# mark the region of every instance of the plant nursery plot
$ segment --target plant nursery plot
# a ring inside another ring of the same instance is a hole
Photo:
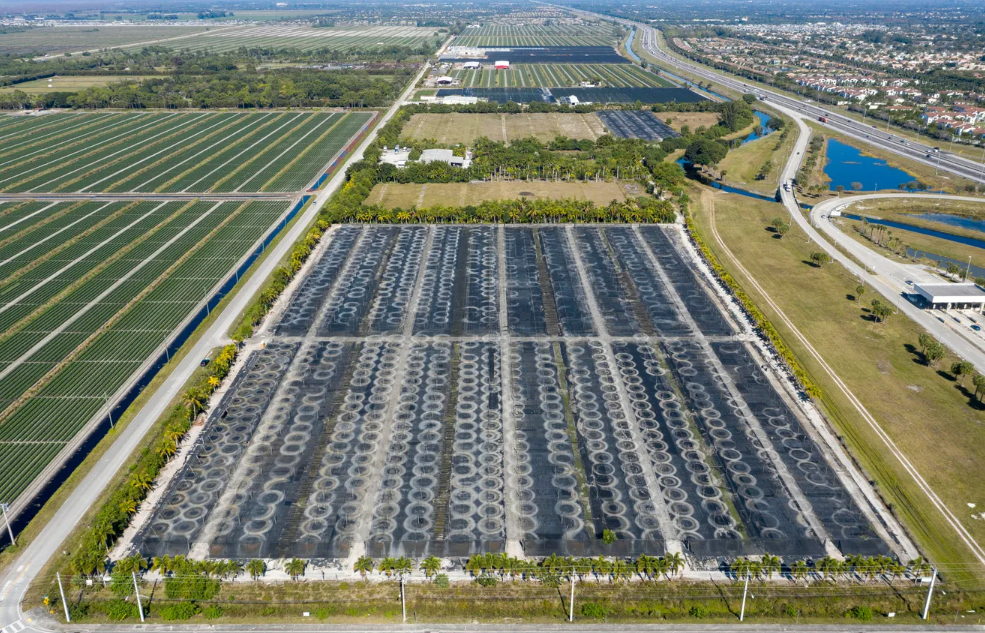
[[[317,28],[301,25],[264,25],[239,28],[216,29],[206,33],[161,44],[182,51],[207,51],[218,52],[235,51],[242,47],[251,48],[311,50],[325,49],[354,52],[368,52],[395,46],[417,49],[427,46],[437,49],[448,36],[447,32],[441,32],[436,28],[379,25],[326,28]]]
[[[7,201],[0,205],[0,225],[11,225],[19,217],[22,223],[0,233],[0,456],[0,503],[15,503],[52,461],[65,459],[144,371],[163,361],[164,347],[195,314],[285,212],[286,201],[192,201],[90,201],[69,202]]]
[[[372,119],[372,112],[336,113],[306,111],[249,113],[194,112],[58,115],[41,128],[44,118],[34,119],[37,129],[9,130],[10,142],[0,147],[0,192],[22,193],[185,192],[295,192],[307,187]]]
[[[519,26],[491,24],[468,28],[453,41],[456,46],[469,47],[517,47],[604,46],[613,44],[617,39],[613,25],[600,22],[596,24],[572,24],[552,26],[540,25]]]
[[[161,500],[138,530],[133,545],[144,555],[186,555],[221,558],[344,558],[352,555],[466,558],[472,553],[518,551],[530,556],[636,555],[682,551],[699,560],[769,552],[792,558],[836,553],[872,555],[891,551],[883,513],[834,469],[792,394],[764,372],[752,334],[735,324],[698,271],[678,226],[518,225],[346,225],[334,227],[282,311],[210,416],[182,468],[166,482]],[[604,530],[616,532],[616,543],[602,544]]]

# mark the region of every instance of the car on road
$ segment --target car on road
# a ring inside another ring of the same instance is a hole
[[[976,331],[980,331],[982,330],[981,326],[980,326],[976,324],[973,324],[970,326],[972,330]]]

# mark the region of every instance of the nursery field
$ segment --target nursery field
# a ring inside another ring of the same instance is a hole
[[[231,112],[196,111],[192,112],[63,114],[32,118],[0,117],[0,193],[62,193],[139,192],[196,193],[293,192],[304,189],[372,118],[369,112],[337,113],[303,111]]]
[[[326,49],[345,51],[372,51],[395,46],[417,48],[430,44],[436,48],[448,37],[447,33],[439,32],[437,28],[424,28],[408,26],[360,26],[329,28],[317,28],[300,25],[272,25],[265,25],[215,30],[192,37],[161,44],[180,50],[198,51],[209,50],[216,52],[233,51],[242,47],[255,48],[311,50]]]
[[[286,210],[287,201],[122,201],[90,200],[74,202],[36,201],[7,201],[0,203],[0,503],[12,503],[89,425],[100,422],[143,368],[159,361],[166,353],[163,346],[232,273],[233,269]]]
[[[598,83],[608,86],[631,87],[674,87],[672,84],[654,74],[629,64],[514,64],[509,70],[497,70],[490,68],[475,70],[455,69],[449,75],[461,81],[461,87],[577,87],[583,82]]]
[[[14,56],[35,55],[49,55],[132,45],[140,43],[159,42],[163,45],[173,45],[177,42],[161,42],[161,40],[170,40],[206,32],[206,26],[137,25],[110,26],[57,27],[40,27],[18,32],[0,33],[0,55],[8,54]]]
[[[596,24],[544,26],[540,25],[522,26],[500,25],[485,25],[478,28],[468,28],[454,40],[454,46],[479,47],[528,46],[532,47],[555,46],[601,46],[614,44],[616,40],[613,24],[600,23]]]
[[[534,137],[544,142],[548,142],[559,136],[575,139],[587,139],[594,140],[605,133],[605,127],[596,113],[525,113],[505,114],[437,113],[419,113],[413,115],[403,129],[402,139],[411,140],[432,139],[442,144],[471,143],[483,136],[495,141],[509,142],[516,139]]]
[[[268,327],[266,346],[251,353],[173,479],[158,482],[164,494],[130,542],[143,556],[202,554],[216,559],[344,558],[352,555],[466,558],[473,553],[523,551],[526,556],[623,556],[680,551],[703,560],[770,552],[791,560],[833,552],[870,555],[890,552],[879,516],[833,467],[792,398],[768,378],[750,342],[725,314],[687,252],[681,227],[649,225],[347,225],[335,226],[284,310]],[[616,533],[616,542],[603,543],[605,529]]]

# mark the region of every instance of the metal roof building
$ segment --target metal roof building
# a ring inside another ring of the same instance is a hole
[[[933,309],[972,309],[981,310],[985,305],[985,290],[973,283],[968,282],[964,283],[946,283],[914,284],[914,289],[922,298],[926,307]]]

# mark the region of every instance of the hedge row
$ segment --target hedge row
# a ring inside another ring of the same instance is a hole
[[[236,346],[230,345],[223,348],[219,354],[208,363],[204,372],[184,394],[181,402],[172,409],[157,435],[147,444],[131,467],[128,477],[117,485],[82,536],[79,546],[72,556],[71,563],[74,573],[88,575],[106,570],[107,551],[129,524],[139,505],[146,497],[161,470],[175,454],[180,442],[188,432],[195,417],[204,408],[204,404],[229,372],[236,355]]]

